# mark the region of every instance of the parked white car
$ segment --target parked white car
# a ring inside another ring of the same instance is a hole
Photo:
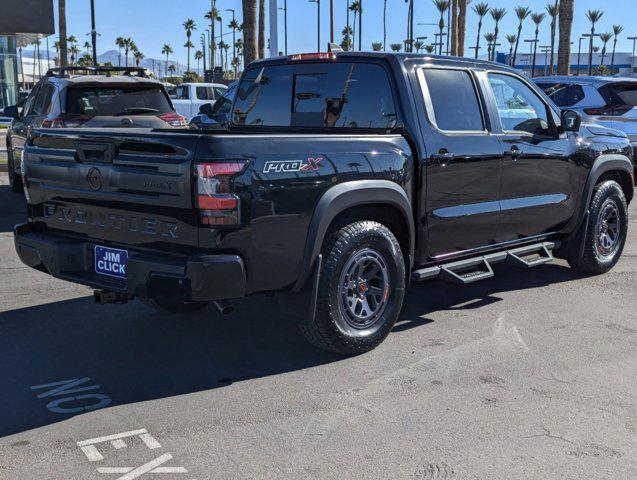
[[[185,83],[168,89],[168,92],[177,113],[185,117],[190,121],[192,117],[198,114],[200,106],[207,103],[214,103],[227,89],[227,85],[212,83]]]

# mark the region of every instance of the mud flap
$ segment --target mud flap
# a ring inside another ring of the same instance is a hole
[[[315,262],[307,282],[305,286],[297,293],[279,296],[279,305],[283,313],[293,316],[300,322],[309,323],[313,321],[316,312],[316,308],[321,269],[322,265],[322,254],[319,254]]]

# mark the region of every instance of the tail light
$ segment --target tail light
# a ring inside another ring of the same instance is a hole
[[[157,117],[164,121],[170,125],[174,127],[187,127],[188,125],[185,117],[178,114],[174,112],[170,112],[165,114],[160,115]]]
[[[67,114],[62,114],[56,117],[47,119],[42,122],[42,127],[47,128],[76,128],[81,126],[92,117],[84,115],[71,114],[65,113]]]
[[[589,115],[598,116],[622,116],[633,108],[629,105],[607,105],[607,106],[596,108],[588,108],[584,109],[584,112]]]
[[[212,228],[224,226],[235,226],[240,224],[240,200],[232,191],[232,185],[234,177],[243,171],[247,161],[233,161],[232,162],[210,163],[202,163],[197,165],[197,207],[199,211],[201,225],[213,227]]]

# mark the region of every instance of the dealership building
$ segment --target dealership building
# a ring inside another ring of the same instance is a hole
[[[3,0],[0,4],[0,108],[17,103],[20,85],[19,70],[19,49],[31,45],[38,40],[55,33],[54,27],[53,0]]]

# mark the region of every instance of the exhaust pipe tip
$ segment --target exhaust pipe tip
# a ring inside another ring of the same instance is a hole
[[[218,310],[223,316],[228,315],[232,313],[234,309],[229,303],[228,301],[224,300],[215,300],[217,301],[213,301],[213,303]]]

